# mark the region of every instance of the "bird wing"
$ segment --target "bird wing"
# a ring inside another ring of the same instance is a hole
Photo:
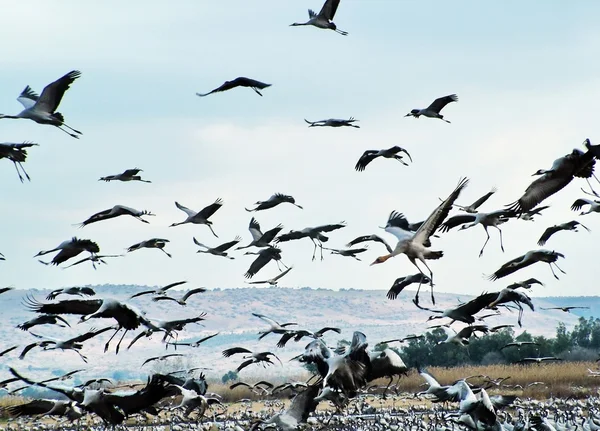
[[[253,359],[249,359],[243,362],[237,367],[236,371],[239,372],[244,368],[252,364],[254,361]]]
[[[322,336],[325,332],[330,331],[331,331],[335,332],[339,334],[341,333],[341,329],[340,328],[332,327],[325,327],[314,333],[314,335],[318,337]]]
[[[192,289],[186,292],[182,298],[183,303],[184,302],[191,296],[198,293],[202,293],[206,292],[207,289],[201,287],[199,288]]]
[[[141,169],[135,168],[133,169],[128,169],[124,171],[121,175],[125,177],[131,177],[137,175],[140,171],[141,173]]]
[[[223,252],[229,249],[233,246],[237,244],[241,241],[241,237],[238,236],[232,241],[227,242],[222,244],[218,246],[213,249],[214,251]]]
[[[180,204],[176,201],[175,200],[175,204],[177,208],[184,212],[190,217],[194,217],[197,213],[197,212],[190,209]]]
[[[320,389],[320,385],[309,386],[309,387],[294,397],[289,407],[285,412],[285,415],[291,417],[296,421],[296,425],[302,423],[306,422],[310,414],[316,410],[318,403],[314,400],[318,394]],[[339,0],[336,1],[339,3]]]
[[[549,173],[541,176],[530,184],[521,198],[517,201],[509,205],[509,209],[518,213],[529,211],[539,204],[547,198],[561,190],[572,181],[573,177],[572,175],[557,174]]]
[[[193,343],[196,346],[218,335],[219,335],[218,331],[217,333],[209,335],[198,340]]]
[[[403,289],[411,283],[411,282],[406,280],[406,277],[402,277],[397,279],[396,280],[386,295],[388,299],[392,300],[396,299],[398,295],[402,292]]]
[[[386,227],[398,227],[407,231],[410,230],[408,221],[402,212],[401,214],[394,209],[390,214],[387,222]]]
[[[258,241],[263,235],[261,231],[260,225],[254,217],[253,216],[249,224],[249,230],[252,236],[254,241]]]
[[[329,232],[345,227],[346,225],[344,221],[341,222],[337,224],[323,225],[317,227],[313,229],[314,231],[323,232]]]
[[[225,350],[224,349],[222,353],[224,357],[229,357],[235,354],[242,353],[252,353],[251,351],[245,348],[239,347],[234,347]]]
[[[280,326],[280,324],[276,321],[264,315],[256,313],[252,313],[253,316],[257,317],[267,323],[272,326]]]
[[[196,93],[196,95],[200,97],[204,97],[217,92],[220,92],[229,90],[238,86],[239,84],[234,81],[227,81],[219,87],[216,88],[207,93]]]
[[[85,341],[105,332],[111,330],[115,330],[115,327],[111,326],[98,330],[93,329],[85,333],[70,339],[67,341],[72,343],[81,342]]]
[[[274,281],[276,281],[280,279],[284,276],[290,271],[293,269],[293,266],[290,267],[286,269],[286,270],[282,272],[272,279]]]
[[[496,188],[492,188],[490,192],[487,193],[478,199],[472,204],[470,206],[471,208],[476,209],[488,200],[497,190]]]
[[[452,94],[452,95],[445,96],[434,100],[429,106],[427,110],[433,111],[438,113],[449,103],[458,101],[458,98],[456,94]]]
[[[91,314],[97,311],[102,304],[103,300],[99,299],[73,300],[66,300],[53,303],[42,303],[29,296],[28,295],[24,301],[25,306],[31,311],[46,314],[73,314],[84,315]]]
[[[39,98],[38,94],[34,92],[30,86],[26,86],[17,99],[24,107],[26,109],[33,107]]]
[[[281,235],[275,239],[275,242],[285,242],[287,241],[300,239],[309,236],[308,232],[302,231],[291,231],[289,232]]]
[[[517,271],[534,263],[535,261],[532,259],[524,260],[525,255],[522,255],[505,263],[504,265],[488,278],[492,281],[494,281],[498,279],[511,274]]]
[[[249,270],[245,274],[245,278],[250,278],[260,271],[272,258],[271,254],[264,253],[260,253],[250,266]]]
[[[323,6],[318,15],[321,18],[326,19],[330,21],[333,20],[334,17],[340,2],[340,0],[326,0]]]
[[[376,158],[378,157],[377,154],[378,152],[375,150],[366,150],[359,159],[355,166],[355,170],[361,172],[359,171],[364,171],[367,165]]]
[[[462,190],[468,185],[469,181],[467,178],[462,178],[455,189],[432,213],[423,223],[414,235],[413,241],[422,244],[424,244],[443,222],[450,211],[454,202],[459,196]]]
[[[45,111],[53,114],[59,105],[64,94],[70,86],[81,74],[78,70],[73,70],[57,80],[47,85],[43,90],[38,100],[36,105],[43,109]]]
[[[22,404],[10,406],[6,408],[6,412],[11,416],[16,418],[23,416],[31,416],[40,415],[49,412],[53,408],[56,403],[56,400],[36,399],[29,402]]]
[[[591,205],[594,203],[590,200],[581,198],[579,199],[578,199],[572,204],[571,209],[575,211],[577,211],[581,209],[584,205]]]
[[[538,241],[537,245],[543,246],[552,235],[557,232],[561,230],[563,230],[558,226],[553,226],[546,229]]]
[[[269,243],[274,240],[274,239],[279,232],[283,229],[283,225],[280,224],[276,226],[276,227],[269,230],[264,233],[260,238],[264,243]]]
[[[204,208],[198,213],[201,218],[207,219],[217,211],[223,204],[222,198],[218,198],[213,204],[211,204]]]
[[[277,347],[281,348],[285,347],[286,343],[292,338],[295,336],[296,336],[296,332],[292,331],[290,332],[288,332],[284,333],[277,343]]]
[[[156,292],[153,290],[148,290],[146,291],[142,291],[135,294],[129,297],[131,298],[128,299],[131,299],[148,294],[151,294]]]
[[[439,232],[447,232],[453,228],[463,224],[468,223],[475,221],[476,217],[474,214],[462,214],[451,217],[443,223],[440,227]]]

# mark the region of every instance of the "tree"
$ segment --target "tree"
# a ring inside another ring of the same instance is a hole
[[[233,371],[230,371],[224,375],[223,375],[221,380],[224,385],[230,381],[234,381],[238,379],[238,375],[237,372],[232,370]]]

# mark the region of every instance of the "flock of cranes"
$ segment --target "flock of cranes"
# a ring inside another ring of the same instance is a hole
[[[348,242],[345,248],[324,247],[331,234],[346,227],[345,221],[283,232],[283,223],[264,231],[255,216],[251,218],[248,227],[252,240],[241,247],[243,237],[239,236],[216,245],[208,245],[192,236],[197,252],[234,260],[236,251],[255,248],[242,254],[256,256],[244,275],[250,284],[276,284],[294,268],[283,263],[283,244],[309,237],[313,245],[312,260],[324,259],[323,250],[359,261],[369,246],[354,247],[367,242],[379,244],[388,251],[374,260],[371,265],[382,264],[403,253],[418,272],[398,277],[387,293],[388,300],[398,300],[406,286],[417,284],[414,306],[431,314],[427,320],[448,319],[440,328],[447,334],[444,342],[466,347],[477,332],[485,334],[501,330],[512,325],[488,327],[478,313],[512,307],[519,310],[518,324],[522,325],[524,305],[534,312],[534,301],[521,290],[544,284],[533,278],[512,283],[500,291],[484,293],[465,303],[443,310],[425,307],[419,299],[421,286],[430,285],[432,302],[435,306],[433,261],[444,258],[444,251],[434,247],[436,239],[455,229],[460,232],[481,224],[487,236],[479,253],[481,258],[490,239],[488,228],[498,229],[500,249],[505,252],[501,226],[517,219],[531,220],[549,207],[539,205],[578,178],[585,178],[594,199],[578,198],[570,207],[582,216],[600,211],[600,198],[590,183],[600,152],[600,146],[586,139],[583,144],[585,150],[575,149],[554,161],[550,169],[539,169],[534,175],[538,177],[515,202],[493,211],[482,212],[478,209],[496,193],[495,187],[468,206],[457,203],[471,180],[462,177],[457,184],[422,222],[410,223],[402,212],[392,211],[383,230],[398,240],[393,246],[380,236],[367,233]],[[89,339],[113,332],[103,348],[107,352],[113,339],[123,332],[115,347],[117,355],[127,333],[140,330],[125,348],[130,349],[139,340],[160,333],[165,347],[197,348],[220,333],[215,333],[190,342],[178,340],[178,333],[188,326],[208,319],[205,313],[174,320],[152,319],[129,302],[147,294],[154,302],[163,301],[186,308],[191,297],[207,291],[202,287],[190,289],[180,296],[170,296],[172,289],[187,282],[179,281],[157,289],[138,292],[125,301],[109,298],[95,298],[94,290],[87,287],[73,287],[55,290],[42,302],[29,295],[23,301],[24,305],[38,316],[17,325],[34,339],[23,346],[17,358],[23,360],[32,350],[53,351],[74,351],[86,364],[91,358],[81,353]],[[285,431],[297,430],[322,400],[328,400],[341,409],[363,391],[369,383],[381,378],[390,378],[387,390],[394,378],[405,374],[409,369],[396,352],[388,348],[379,351],[371,349],[365,333],[356,330],[347,349],[333,349],[323,340],[328,332],[341,333],[341,328],[326,327],[313,331],[293,322],[280,323],[263,314],[252,314],[270,326],[259,334],[259,341],[270,334],[278,334],[277,348],[306,339],[312,339],[294,359],[306,364],[315,364],[317,372],[309,381],[284,385],[277,389],[297,394],[289,408],[269,418],[256,421],[250,426],[252,430],[275,426]],[[204,375],[194,378],[191,369],[186,377],[154,373],[142,388],[126,395],[116,394],[102,385],[104,379],[95,379],[79,387],[67,388],[47,384],[56,379],[33,381],[11,366],[12,382],[20,381],[62,393],[69,401],[36,400],[35,409],[20,404],[7,410],[12,415],[56,415],[73,421],[91,412],[110,425],[121,424],[127,417],[143,412],[156,415],[156,404],[176,394],[181,396],[181,402],[171,408],[183,411],[185,418],[195,410],[201,418],[210,407],[222,403],[218,395],[208,393]],[[513,396],[489,396],[484,387],[474,388],[462,379],[449,386],[442,386],[426,371],[420,368],[419,372],[430,387],[421,393],[441,402],[454,401],[460,402],[456,414],[477,429],[491,429],[498,424],[498,411],[516,401]],[[39,96],[27,85],[17,99],[25,109],[16,115],[0,115],[0,119],[27,119],[56,128],[78,140],[83,133],[66,124],[64,116],[57,110],[65,93],[82,73],[75,69],[45,87]],[[73,237],[51,249],[39,251],[34,257],[56,253],[52,259],[40,263],[65,268],[89,262],[94,269],[108,258],[121,258],[124,254],[101,255],[98,243],[92,240]],[[548,264],[554,278],[559,279],[555,269],[564,274],[556,262],[565,255],[556,250],[535,249],[508,261],[487,278],[493,282],[539,262]],[[221,352],[224,358],[241,355],[242,361],[235,370],[239,372],[251,366],[274,367],[283,363],[276,353],[236,345]],[[73,326],[67,317],[80,315],[78,323],[107,318],[114,324],[99,329],[94,327],[74,337],[53,338],[36,334],[32,329],[45,324],[67,329]],[[188,224],[205,225],[215,238],[219,238],[213,227],[224,201],[220,198],[197,212],[176,202],[175,207],[187,215],[183,221],[173,222],[170,227]],[[31,179],[23,166],[29,151],[37,143],[0,143],[0,158],[12,161],[21,182]],[[387,149],[365,150],[354,167],[360,173],[377,158],[393,159],[410,168],[404,156],[413,164],[413,159],[406,149],[396,145]],[[290,26],[312,26],[348,35],[333,23],[340,0],[327,0],[318,14],[309,9],[309,21]],[[115,205],[88,217],[79,227],[127,215],[147,225],[153,212]],[[199,98],[245,86],[260,95],[271,84],[239,76],[206,93],[196,93]],[[440,112],[449,104],[458,100],[456,93],[435,99],[427,108],[411,110],[406,116],[434,118],[449,123]],[[304,210],[291,195],[276,193],[245,211],[254,212],[269,210],[285,202]],[[547,227],[537,243],[542,247],[559,231],[591,230],[576,220]],[[151,238],[126,247],[127,254],[145,248],[159,250],[172,259],[166,248],[170,239]],[[112,181],[153,183],[140,175],[142,169],[132,168],[118,174],[102,176],[98,181]],[[359,128],[357,118],[305,121],[310,127]],[[273,260],[280,271],[275,276],[258,281],[249,281]],[[231,387],[245,386],[264,393],[275,388],[271,383],[264,381],[252,385],[240,382]],[[181,352],[146,358],[141,365],[187,355]],[[556,357],[524,357],[517,363],[538,363],[562,360]],[[1,351],[0,356],[9,356],[19,345]],[[566,312],[583,306],[548,308]],[[379,343],[403,342],[423,335],[414,336]],[[467,325],[459,329],[451,327],[457,321]],[[85,258],[72,262],[80,253],[89,253]],[[58,299],[62,294],[79,298]],[[505,345],[521,347],[525,342]],[[7,258],[0,252],[0,261]]]

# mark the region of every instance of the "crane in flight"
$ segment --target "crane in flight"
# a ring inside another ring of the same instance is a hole
[[[336,24],[332,22],[340,2],[340,0],[326,0],[320,12],[317,14],[311,9],[308,10],[309,20],[303,23],[294,23],[289,26],[305,26],[310,25],[322,29],[330,29],[342,35],[348,35],[348,33],[337,28]]]

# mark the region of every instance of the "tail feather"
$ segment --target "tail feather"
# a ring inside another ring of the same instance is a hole
[[[424,257],[427,259],[436,260],[441,258],[442,256],[443,258],[443,251],[431,251]]]

